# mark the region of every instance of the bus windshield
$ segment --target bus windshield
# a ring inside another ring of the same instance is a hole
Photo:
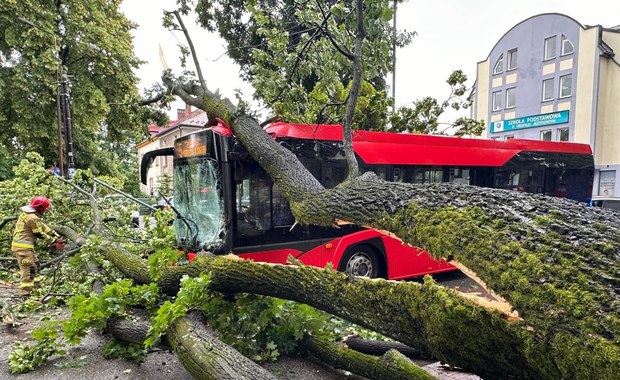
[[[210,250],[221,244],[224,227],[223,206],[220,189],[221,181],[217,161],[204,156],[199,156],[175,161],[174,174],[174,206],[180,215],[174,222],[175,232],[180,246],[187,249],[198,249]]]

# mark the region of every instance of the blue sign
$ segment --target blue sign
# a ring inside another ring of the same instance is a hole
[[[491,133],[505,132],[522,129],[539,127],[558,124],[568,123],[569,119],[569,110],[564,110],[562,111],[554,112],[545,114],[535,115],[511,119],[501,121],[491,122]]]

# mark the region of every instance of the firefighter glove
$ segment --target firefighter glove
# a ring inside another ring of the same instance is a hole
[[[64,248],[64,242],[62,238],[57,238],[54,244],[56,252],[57,251],[62,251]]]

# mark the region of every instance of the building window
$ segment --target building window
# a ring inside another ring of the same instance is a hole
[[[599,178],[599,195],[603,195],[612,196],[615,194],[615,184],[616,170],[611,170],[609,171],[600,171]]]
[[[554,78],[548,78],[550,79],[543,80],[542,93],[542,101],[548,101],[553,99],[554,93]]]
[[[556,57],[556,36],[551,36],[553,37],[546,38],[544,41],[544,60],[548,60],[552,59]]]
[[[503,72],[503,53],[498,59],[494,67],[493,74],[499,74]]]
[[[552,131],[550,130],[540,131],[540,140],[545,141],[551,141],[552,139]]]
[[[513,49],[513,50],[508,51],[507,58],[507,70],[513,70],[517,68],[517,49]]]
[[[512,88],[508,88],[506,91],[506,95],[505,108],[514,108],[516,105],[516,89],[517,88],[513,87]]]
[[[562,141],[566,142],[569,141],[569,128],[561,128],[557,130],[557,141]]]
[[[162,166],[165,167],[167,167],[168,163],[167,156],[162,156],[163,162]]]
[[[509,140],[514,138],[514,135],[507,135],[506,137],[505,135],[505,140]]]
[[[562,35],[561,44],[561,55],[565,55],[572,54],[574,51],[574,47],[572,43],[566,36]]]
[[[560,77],[560,81],[559,96],[560,98],[569,97],[572,95],[572,74],[568,74]]]
[[[501,91],[496,91],[498,92],[493,92],[492,97],[492,110],[495,111],[501,110],[502,105],[501,102]]]

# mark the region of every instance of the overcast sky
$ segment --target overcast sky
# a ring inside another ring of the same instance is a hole
[[[536,14],[553,12],[566,14],[584,25],[600,25],[610,27],[620,24],[620,0],[524,0],[520,1],[462,0],[409,0],[406,4],[398,5],[397,28],[418,32],[412,44],[397,51],[396,84],[396,100],[397,106],[410,104],[417,99],[430,95],[442,100],[449,94],[449,88],[445,81],[453,70],[462,69],[469,78],[468,87],[474,83],[477,62],[485,60],[493,46],[508,30],[521,21]],[[162,68],[159,55],[159,45],[161,45],[166,62],[171,69],[179,72],[177,43],[184,42],[182,34],[168,32],[161,26],[162,10],[174,10],[175,0],[124,0],[121,9],[128,18],[140,25],[134,32],[135,55],[146,62],[137,73],[141,80],[141,87],[145,88],[158,81]],[[248,100],[253,90],[239,79],[238,69],[225,54],[226,49],[224,40],[195,26],[195,16],[190,16],[184,20],[190,31],[210,90],[218,89],[223,95],[233,98],[235,89],[240,89]],[[449,114],[448,119],[459,115]],[[176,103],[175,108],[183,105]]]

